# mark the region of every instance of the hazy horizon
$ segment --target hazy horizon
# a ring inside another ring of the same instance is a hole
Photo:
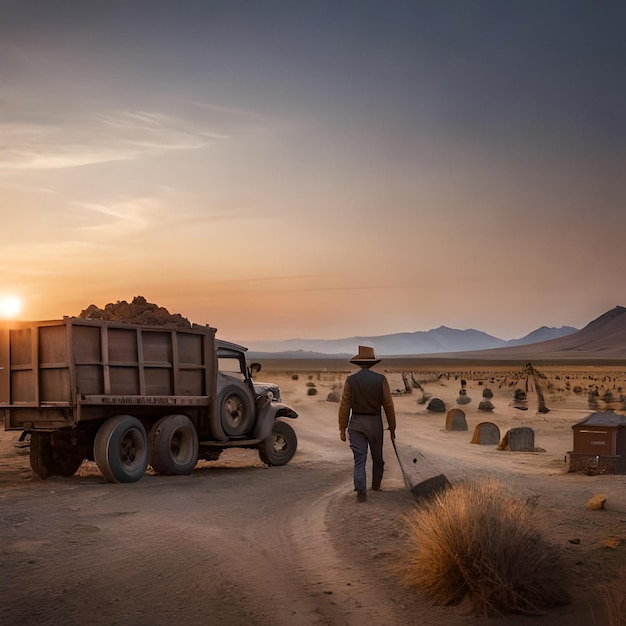
[[[620,77],[625,52],[626,4],[561,0],[538,4],[501,0],[465,2],[213,0],[149,1],[90,3],[78,0],[0,0],[0,129],[0,199],[3,221],[1,297],[12,295],[22,300],[21,319],[51,319],[140,295],[194,322],[215,326],[222,337],[243,343],[262,339],[335,338],[413,332],[440,327],[478,330],[503,339],[521,338],[543,325],[582,327],[619,303],[626,257],[625,233],[626,87]]]
[[[560,329],[566,327],[570,328],[570,325],[563,325],[550,327],[543,325],[537,327],[522,335],[508,339],[495,335],[483,329],[475,328],[455,328],[444,325],[441,325],[436,327],[430,328],[401,331],[391,333],[379,334],[366,334],[350,335],[338,337],[290,337],[275,340],[269,339],[268,341],[278,342],[303,341],[330,341],[366,337],[385,337],[391,335],[396,335],[420,333],[427,333],[443,328],[455,331],[475,331],[489,335],[497,339],[501,339],[505,341],[520,339],[544,327]],[[255,341],[260,343],[266,339],[257,337]],[[576,328],[576,330],[581,330],[581,328]]]

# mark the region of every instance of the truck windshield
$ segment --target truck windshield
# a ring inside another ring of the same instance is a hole
[[[245,368],[238,354],[222,353],[218,353],[218,369],[220,373],[236,378],[243,381],[245,378],[245,373],[244,375]]]

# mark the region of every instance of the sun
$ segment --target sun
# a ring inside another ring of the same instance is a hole
[[[19,313],[21,309],[22,303],[20,298],[16,296],[0,296],[0,317],[6,319],[12,319],[16,317]]]

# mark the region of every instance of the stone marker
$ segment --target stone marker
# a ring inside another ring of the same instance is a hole
[[[507,431],[498,446],[498,450],[525,451],[535,451],[534,438],[534,429],[527,427],[517,427]]]
[[[446,430],[459,431],[467,431],[468,429],[466,418],[465,414],[463,410],[456,408],[452,408],[447,414],[445,428]]]
[[[434,412],[445,412],[445,403],[439,398],[432,398],[429,403],[427,407],[428,410]]]
[[[416,499],[426,499],[437,493],[442,491],[451,486],[447,478],[418,450],[402,442],[394,441],[394,447],[404,478],[405,485]]]
[[[491,422],[483,422],[476,425],[471,443],[483,445],[498,445],[500,441],[500,431],[497,425]]]
[[[534,451],[535,447],[534,436],[534,429],[527,427],[518,427],[509,430],[509,449],[512,451]]]

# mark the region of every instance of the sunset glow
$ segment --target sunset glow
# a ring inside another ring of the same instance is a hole
[[[242,342],[270,338],[367,336],[435,328],[474,328],[505,339],[520,337],[543,325],[580,327],[626,299],[620,292],[626,260],[626,188],[623,183],[625,85],[618,79],[626,44],[621,32],[626,6],[618,3],[422,2],[285,2],[270,0],[248,3],[141,0],[125,3],[25,0],[8,4],[0,21],[0,132],[0,200],[2,224],[0,291],[19,285],[23,319],[51,319],[140,295],[197,323],[215,326],[223,337]]]
[[[19,315],[21,308],[22,303],[18,297],[14,296],[4,296],[0,298],[0,317],[4,319],[15,319]]]

